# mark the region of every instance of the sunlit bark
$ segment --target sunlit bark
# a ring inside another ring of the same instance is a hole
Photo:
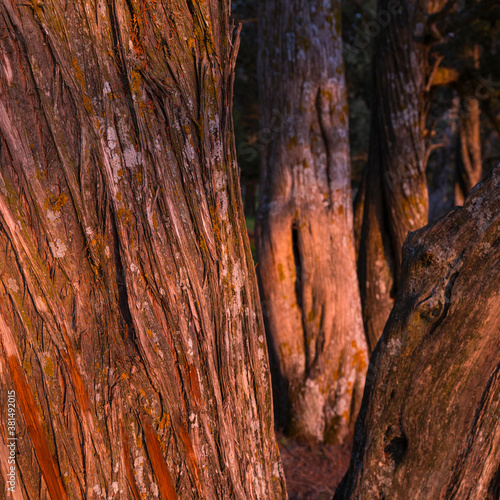
[[[367,357],[355,263],[346,99],[340,23],[340,2],[278,0],[274,2],[262,1],[259,19],[260,49],[261,132],[270,135],[263,153],[261,195],[258,222],[258,270],[271,351],[276,364],[276,398],[280,423],[288,426],[291,433],[316,441],[343,440],[350,430],[358,410],[364,383]]]
[[[430,72],[427,61],[427,49],[424,43],[427,16],[443,6],[443,0],[429,1],[412,0],[398,3],[391,0],[381,0],[378,6],[379,12],[389,16],[387,25],[377,37],[374,57],[372,121],[369,158],[366,173],[364,211],[358,262],[358,269],[365,328],[370,350],[374,349],[391,309],[401,267],[401,250],[408,232],[424,226],[428,219],[428,199],[426,175],[427,153],[425,141],[426,110]]]
[[[229,2],[137,1],[118,0],[70,2],[50,0],[19,3],[7,0],[0,5],[0,341],[0,370],[2,403],[8,390],[17,391],[17,497],[33,499],[162,498],[210,499],[287,498],[274,433],[267,353],[255,276],[241,204],[231,118],[232,78],[237,46],[229,20]],[[4,440],[7,414],[2,410],[0,421]],[[4,449],[2,443],[2,477],[5,482]]]

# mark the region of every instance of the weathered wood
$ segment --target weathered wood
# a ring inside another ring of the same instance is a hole
[[[371,358],[364,397],[356,427],[354,446],[350,467],[334,499],[435,499],[442,498],[497,499],[500,493],[500,299],[498,292],[500,276],[500,164],[489,177],[472,190],[464,205],[437,222],[409,235],[403,251],[402,274],[397,298],[384,332]]]
[[[262,155],[261,195],[257,230],[258,270],[271,351],[276,363],[276,398],[280,423],[288,426],[290,432],[314,441],[341,440],[349,433],[358,410],[366,371],[367,357],[355,263],[348,135],[348,115],[345,86],[340,23],[340,1],[261,1],[259,20],[260,52],[259,69],[262,131],[270,136]]]
[[[2,403],[8,390],[16,390],[18,405],[17,494],[30,499],[164,498],[215,499],[286,498],[284,479],[274,434],[268,360],[256,281],[241,202],[231,114],[233,68],[239,42],[230,23],[230,2],[118,0],[71,2],[52,0],[18,2],[7,0],[0,5],[0,369]],[[7,415],[2,409],[0,427],[3,437]],[[0,457],[5,488],[3,449]]]

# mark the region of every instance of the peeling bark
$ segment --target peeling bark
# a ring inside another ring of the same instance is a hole
[[[350,469],[338,489],[334,499],[413,498],[497,499],[500,491],[500,343],[498,334],[500,326],[500,297],[498,293],[500,274],[500,164],[490,176],[472,190],[464,205],[437,222],[409,235],[403,251],[402,275],[397,298],[384,332],[371,358],[364,398],[357,423]]]
[[[50,0],[21,3],[7,0],[0,5],[0,297],[0,371],[2,402],[10,389],[17,392],[17,493],[28,499],[173,498],[213,499],[286,498],[284,479],[274,435],[268,361],[256,281],[241,203],[231,113],[233,68],[238,44],[230,23],[229,2],[133,1],[70,2]],[[0,430],[4,440],[7,414],[1,411]],[[2,443],[2,489],[7,477]]]
[[[342,441],[350,431],[359,407],[367,364],[367,351],[362,322],[359,292],[356,274],[348,140],[348,116],[342,55],[340,20],[340,1],[261,1],[259,21],[260,39],[259,76],[260,80],[262,133],[268,133],[270,139],[262,155],[261,195],[257,231],[258,270],[270,347],[276,366],[276,402],[278,419],[291,433],[313,441]]]

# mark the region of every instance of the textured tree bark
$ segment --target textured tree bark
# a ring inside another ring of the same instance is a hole
[[[348,140],[348,117],[342,56],[339,1],[303,1],[279,0],[275,2],[261,2],[259,19],[260,41],[259,76],[260,80],[262,133],[270,134],[270,140],[263,153],[261,191],[257,234],[258,270],[271,351],[276,365],[277,406],[281,424],[288,425],[290,432],[313,441],[342,441],[349,432],[359,408],[367,362],[367,351],[363,328],[355,262]]]
[[[354,447],[350,468],[336,494],[334,499],[413,498],[444,498],[497,499],[500,493],[500,346],[498,333],[500,326],[500,297],[498,293],[500,274],[500,164],[489,177],[472,190],[465,204],[434,224],[410,234],[405,244],[401,280],[397,298],[382,337],[371,358],[362,406],[356,426]]]
[[[0,249],[0,369],[2,403],[7,400],[7,391],[15,390],[17,402],[17,498],[41,499],[156,498],[231,499],[286,498],[284,479],[274,435],[268,361],[256,281],[241,203],[231,117],[232,81],[237,45],[230,22],[229,2],[139,1],[118,0],[74,2],[52,0],[25,2],[3,1],[0,7]],[[5,488],[5,446],[1,445],[2,484]],[[0,428],[4,441],[7,415],[2,406]]]
[[[358,270],[365,328],[370,350],[374,349],[392,307],[395,284],[398,280],[401,263],[401,251],[407,233],[425,225],[428,218],[428,197],[425,170],[427,161],[424,132],[425,126],[428,66],[427,61],[427,50],[423,42],[424,28],[427,15],[438,10],[442,1],[428,1],[410,0],[396,3],[391,0],[381,0],[378,5],[379,17],[391,15],[387,25],[377,37],[374,59],[373,80],[373,100],[370,151],[366,174],[364,212],[358,262]]]

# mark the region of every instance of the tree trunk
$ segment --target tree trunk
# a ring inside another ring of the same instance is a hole
[[[498,499],[500,491],[500,346],[498,333],[500,326],[498,283],[500,278],[500,164],[487,179],[472,190],[465,204],[434,224],[409,235],[405,244],[402,275],[397,300],[381,339],[371,358],[363,402],[356,428],[354,447],[350,468],[336,494],[334,499],[417,498]]]
[[[480,126],[480,110],[478,98],[472,97],[468,97],[463,100],[464,112],[460,121],[460,136],[459,174],[463,192],[466,197],[472,188],[480,181],[482,174],[481,137]]]
[[[258,269],[271,352],[276,364],[277,406],[281,424],[288,425],[291,433],[315,441],[342,441],[351,429],[359,407],[367,363],[367,351],[363,329],[355,260],[348,138],[348,117],[342,56],[339,1],[302,1],[280,0],[275,2],[262,1],[259,15],[261,116],[262,129],[272,137],[263,152],[261,194],[257,231]],[[284,122],[275,123],[279,116]]]
[[[480,108],[478,99],[472,96],[464,98],[462,101],[463,108],[460,120],[457,162],[458,180],[455,197],[456,204],[463,204],[465,198],[473,186],[479,182],[482,176],[481,132],[481,125]]]
[[[364,213],[358,263],[358,269],[365,328],[370,350],[374,349],[393,304],[394,288],[398,279],[401,263],[401,250],[407,233],[425,225],[428,217],[428,200],[425,170],[427,161],[424,138],[426,97],[427,51],[422,41],[427,14],[436,10],[438,2],[410,0],[396,5],[392,0],[381,0],[378,5],[379,19],[388,19],[387,24],[377,37],[373,73],[374,77],[372,119],[369,160],[366,171]]]
[[[456,203],[461,205],[471,189],[480,181],[483,171],[482,164],[481,141],[481,114],[479,101],[474,95],[463,97],[460,117],[458,150],[457,159],[458,181],[455,187],[455,193]],[[475,70],[479,70],[480,62],[479,45],[475,45],[469,52]]]
[[[429,222],[435,221],[450,212],[455,206],[455,184],[457,180],[456,163],[456,156],[458,129],[458,125],[460,110],[460,97],[456,95],[452,98],[450,107],[444,114],[441,120],[443,124],[435,141],[441,145],[430,158],[427,166],[428,178],[429,202]]]
[[[232,74],[238,45],[229,22],[229,2],[126,1],[68,2],[53,0],[25,2],[4,1],[0,7],[0,90],[0,318],[2,401],[15,390],[16,499],[180,498],[209,499],[287,498],[274,434],[267,354],[255,276],[243,216],[231,119]],[[1,446],[2,486],[6,488],[7,449]],[[3,439],[7,441],[7,414],[3,404],[0,420]]]

